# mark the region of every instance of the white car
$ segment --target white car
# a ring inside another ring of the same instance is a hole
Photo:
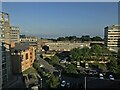
[[[61,87],[65,87],[66,83],[67,82],[63,80],[61,83]]]
[[[41,64],[40,67],[41,67],[45,66]]]
[[[102,72],[101,74],[100,72],[99,77],[100,79],[104,79]]]
[[[111,80],[115,80],[114,79],[113,75],[109,75],[109,79]]]

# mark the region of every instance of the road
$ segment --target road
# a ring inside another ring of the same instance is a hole
[[[86,85],[88,89],[86,90],[93,88],[99,89],[100,87],[101,89],[108,88],[118,88],[116,89],[120,88],[120,80],[116,80],[112,81],[108,79],[100,80],[99,78],[91,77],[87,77],[86,81]],[[69,77],[62,77],[61,80],[65,80],[66,82],[70,82],[72,86],[73,84],[74,86],[73,87],[77,88],[77,85],[80,85],[82,82],[83,87],[85,83],[85,81],[84,77],[75,78]]]
[[[37,60],[40,60],[40,64],[42,64],[44,68],[48,69],[52,74],[55,69],[55,68],[46,61],[44,59],[40,58],[40,54],[37,54],[36,56]]]
[[[91,78],[87,78],[87,88],[120,88],[120,80],[115,80],[113,81],[109,79],[104,79],[102,80],[98,78],[90,77]]]

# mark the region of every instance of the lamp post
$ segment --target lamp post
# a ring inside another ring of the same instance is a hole
[[[61,73],[62,69],[60,69],[59,72],[59,77],[61,81]]]
[[[86,90],[86,76],[85,78],[85,90]]]
[[[42,78],[40,79],[41,81],[41,90],[42,88]]]

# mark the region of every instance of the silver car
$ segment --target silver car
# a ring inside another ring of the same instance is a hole
[[[63,80],[61,83],[61,87],[65,87],[66,83],[67,82]]]
[[[100,79],[104,79],[102,72],[101,74],[100,72],[99,77]]]
[[[114,79],[113,75],[109,75],[109,79],[111,80],[115,80]]]

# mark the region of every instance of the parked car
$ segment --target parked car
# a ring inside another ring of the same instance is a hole
[[[68,88],[70,88],[70,83],[68,81],[66,84],[67,89]]]
[[[100,79],[104,79],[104,77],[102,73],[100,73],[99,76]]]
[[[41,67],[45,66],[41,64],[40,67]]]
[[[109,79],[111,80],[115,80],[114,79],[113,75],[109,75]]]
[[[61,87],[65,87],[66,83],[67,82],[63,80],[61,83]]]
[[[80,62],[77,62],[77,66],[79,69],[80,65]]]

